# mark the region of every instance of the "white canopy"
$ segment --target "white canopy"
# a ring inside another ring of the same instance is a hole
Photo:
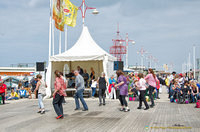
[[[102,48],[98,46],[91,36],[89,32],[87,27],[83,27],[83,30],[80,37],[76,43],[72,48],[65,52],[61,54],[53,56],[50,59],[50,61],[81,61],[98,60],[104,60],[104,57],[107,56],[108,56],[108,60],[112,61],[116,60],[115,57],[112,56],[102,49]]]
[[[98,46],[91,36],[89,32],[87,27],[83,27],[83,30],[80,37],[76,43],[72,48],[61,54],[55,55],[56,56],[51,56],[50,59],[49,65],[47,71],[47,85],[48,85],[46,98],[51,96],[51,90],[54,86],[53,83],[55,78],[53,72],[56,70],[62,71],[66,65],[68,65],[70,70],[74,69],[78,66],[80,66],[88,71],[89,71],[91,67],[93,67],[95,71],[95,76],[98,77],[100,76],[102,72],[106,73],[106,76],[109,77],[113,74],[114,74],[114,61],[117,59],[111,55]]]

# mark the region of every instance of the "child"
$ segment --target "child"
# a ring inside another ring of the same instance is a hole
[[[96,92],[97,83],[97,79],[93,79],[92,82],[91,86],[92,90],[92,97],[93,99]]]
[[[146,87],[146,81],[143,77],[143,74],[141,73],[138,74],[139,80],[137,84],[136,82],[136,85],[138,88],[140,92],[139,101],[139,105],[138,109],[141,109],[142,107],[142,100],[144,103],[146,108],[143,110],[148,110],[149,108],[148,102],[147,104],[145,97],[146,89],[147,85]]]
[[[20,91],[19,89],[20,98],[27,98],[28,97],[26,91],[22,85],[22,87]]]

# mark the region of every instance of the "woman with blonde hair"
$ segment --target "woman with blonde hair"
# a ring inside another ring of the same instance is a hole
[[[191,89],[192,87],[191,92],[192,102],[195,103],[195,96],[196,98],[196,102],[199,98],[199,89],[194,81],[191,83]]]

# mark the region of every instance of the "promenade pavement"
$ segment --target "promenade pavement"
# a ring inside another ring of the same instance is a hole
[[[182,104],[170,103],[167,97],[166,88],[162,87],[163,94],[160,94],[161,99],[156,101],[156,106],[146,111],[137,109],[138,105],[138,101],[129,102],[130,112],[119,112],[120,105],[118,100],[114,100],[106,99],[106,106],[98,107],[98,99],[85,99],[89,107],[89,111],[85,112],[81,111],[74,111],[75,106],[73,98],[66,98],[67,103],[63,105],[64,109],[65,118],[63,119],[56,120],[56,115],[53,108],[52,103],[52,99],[46,99],[44,102],[46,109],[46,113],[43,115],[37,113],[38,108],[37,99],[25,99],[14,101],[7,101],[7,105],[0,105],[0,132],[150,132],[148,131],[157,132],[180,132],[184,131],[191,132],[200,132],[200,109],[194,108],[195,104]]]

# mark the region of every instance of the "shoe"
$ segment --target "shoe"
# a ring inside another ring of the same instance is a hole
[[[102,106],[101,102],[99,105],[100,106]]]
[[[152,108],[156,105],[153,104],[149,106],[151,107]]]
[[[88,109],[84,109],[81,111],[88,111]]]
[[[41,111],[36,112],[39,113],[41,113]]]
[[[125,112],[129,112],[130,110],[131,109],[127,108],[123,111]]]
[[[103,103],[104,106],[107,104]]]
[[[156,98],[159,99],[160,99],[160,97]]]
[[[45,111],[41,111],[41,114],[45,114]]]
[[[76,111],[81,109],[79,108],[77,108],[73,110],[75,110]]]
[[[148,107],[143,110],[148,110],[150,108]]]
[[[57,119],[59,119],[64,116],[61,115],[57,117],[55,118]]]
[[[125,109],[126,108],[121,108],[120,111],[124,111]]]
[[[143,109],[140,107],[136,108],[139,109]]]

